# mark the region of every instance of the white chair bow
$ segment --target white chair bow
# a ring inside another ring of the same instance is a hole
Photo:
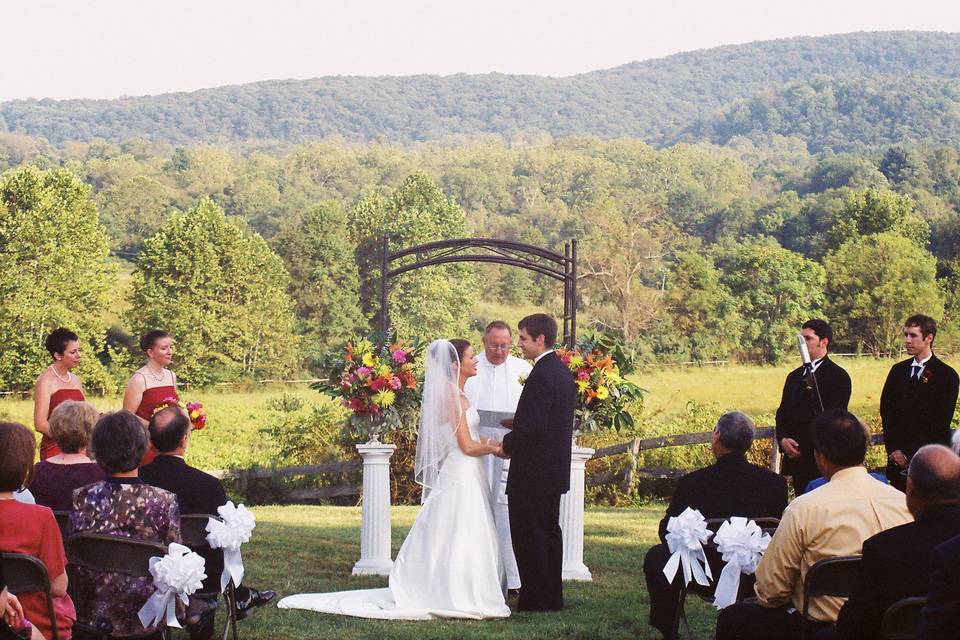
[[[244,568],[239,547],[249,540],[252,532],[256,525],[254,514],[246,509],[244,505],[235,506],[231,500],[217,509],[222,521],[210,518],[206,526],[207,540],[212,548],[222,548],[224,553],[224,568],[221,577],[221,590],[225,591],[231,579],[236,587],[241,584],[244,574]]]
[[[156,590],[138,612],[138,616],[145,629],[153,627],[163,622],[169,627],[181,627],[176,617],[176,597],[180,598],[184,605],[189,605],[189,596],[201,587],[206,576],[204,572],[205,563],[203,558],[183,545],[176,543],[170,543],[166,556],[150,558],[149,568]]]
[[[722,570],[715,590],[714,605],[717,609],[722,609],[734,603],[738,594],[741,574],[753,574],[770,542],[770,535],[766,533],[752,520],[735,516],[722,524],[714,536],[714,543],[726,564]]]
[[[662,571],[671,584],[682,566],[685,585],[690,583],[692,577],[699,585],[708,586],[712,577],[710,568],[703,550],[703,544],[707,542],[712,534],[707,527],[707,523],[702,514],[697,510],[687,507],[681,514],[670,518],[667,525],[666,542],[672,555]]]

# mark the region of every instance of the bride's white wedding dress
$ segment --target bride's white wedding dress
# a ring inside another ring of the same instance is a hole
[[[400,549],[390,574],[388,588],[296,595],[284,598],[277,604],[281,608],[299,608],[329,613],[370,618],[416,620],[436,618],[501,618],[511,615],[504,598],[504,575],[494,520],[481,458],[465,455],[455,444],[448,451],[438,473],[436,485],[430,492]],[[466,410],[466,422],[472,438],[478,440],[479,414],[471,407]]]

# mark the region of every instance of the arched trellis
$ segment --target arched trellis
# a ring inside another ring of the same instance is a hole
[[[535,246],[517,242],[485,238],[473,238],[446,240],[423,244],[390,253],[389,236],[383,235],[381,242],[380,330],[386,336],[390,326],[387,302],[389,280],[407,272],[429,266],[463,262],[491,263],[519,267],[542,274],[562,282],[564,295],[563,342],[571,347],[575,344],[577,327],[576,316],[577,243],[575,239],[565,243],[564,255]],[[396,267],[391,266],[413,255],[414,260]]]

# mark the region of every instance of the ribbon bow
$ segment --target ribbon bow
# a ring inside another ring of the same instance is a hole
[[[162,557],[150,557],[149,568],[156,590],[137,613],[144,628],[151,628],[165,621],[166,626],[182,628],[176,617],[176,600],[178,596],[185,605],[189,604],[189,596],[202,586],[202,582],[206,577],[204,571],[205,563],[203,558],[185,546],[177,543],[171,543],[168,548],[168,553]]]
[[[256,527],[254,514],[246,509],[244,505],[235,506],[231,500],[217,509],[222,521],[210,518],[206,526],[207,540],[212,548],[223,548],[224,554],[224,567],[221,577],[221,590],[225,591],[232,578],[235,586],[239,586],[243,580],[244,569],[239,546],[250,540],[251,532]]]
[[[699,584],[707,587],[712,576],[710,568],[705,556],[702,544],[707,542],[712,534],[707,527],[706,521],[701,513],[697,510],[688,507],[679,515],[668,519],[666,541],[672,555],[664,567],[663,572],[668,581],[672,583],[682,565],[685,584],[689,584],[692,577]]]
[[[752,575],[770,542],[770,535],[762,531],[755,521],[742,517],[731,517],[728,522],[723,523],[713,538],[719,552],[726,563],[720,575],[715,591],[714,606],[718,609],[722,609],[734,603],[738,595],[741,573]]]

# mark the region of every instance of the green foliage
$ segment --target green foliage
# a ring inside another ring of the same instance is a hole
[[[875,355],[894,353],[899,349],[900,333],[904,320],[914,313],[921,312],[938,318],[942,316],[944,306],[936,280],[936,259],[910,240],[892,232],[853,238],[826,257],[825,264],[828,276],[826,287],[827,302],[826,311],[842,344],[855,346],[861,344]]]
[[[456,203],[446,197],[426,173],[416,173],[406,178],[398,189],[392,194],[379,190],[361,199],[350,214],[349,228],[357,247],[356,257],[361,279],[361,299],[367,316],[376,319],[379,313],[381,235],[390,235],[390,250],[394,251],[437,240],[465,237],[466,233],[466,214]],[[464,263],[429,267],[404,274],[391,280],[388,302],[390,323],[397,336],[411,337],[462,336],[468,331],[475,279],[473,267]],[[411,262],[413,258],[391,264],[392,269]]]
[[[310,210],[299,225],[286,225],[271,243],[283,260],[290,277],[288,292],[294,303],[294,309],[297,319],[297,332],[301,337],[307,362],[315,369],[320,356],[333,344],[342,341],[343,336],[352,334],[360,327],[362,319],[359,298],[359,277],[354,256],[354,248],[347,236],[347,217],[336,203],[327,203]]]
[[[161,327],[175,336],[178,355],[176,369],[181,380],[199,384],[238,377],[259,377],[282,376],[294,370],[298,356],[291,305],[287,292],[289,278],[279,257],[274,254],[259,235],[247,232],[237,221],[225,218],[223,210],[207,198],[188,211],[172,215],[156,234],[146,240],[134,273],[129,320],[136,333]]]
[[[263,432],[273,443],[281,457],[287,464],[304,465],[339,461],[344,455],[341,445],[342,425],[347,416],[347,410],[335,401],[329,400],[307,406],[299,397],[287,392],[269,402],[270,412],[268,426],[262,428]]]
[[[0,256],[0,336],[0,389],[28,389],[51,360],[44,347],[45,338],[55,328],[65,326],[76,332],[86,353],[78,371],[89,391],[105,391],[113,388],[104,368],[94,356],[101,350],[106,329],[102,316],[109,302],[107,293],[115,277],[115,270],[107,261],[107,235],[99,224],[96,208],[89,198],[89,188],[75,176],[66,170],[43,171],[27,166],[0,175]]]
[[[866,189],[866,190],[849,194],[845,200],[843,209],[839,211],[827,232],[831,248],[837,248],[854,237],[889,232],[893,232],[911,240],[919,247],[925,247],[928,241],[930,231],[926,222],[914,214],[915,207],[913,200],[910,196],[898,194],[886,189]]]
[[[782,247],[770,238],[752,240],[720,247],[717,262],[723,274],[721,281],[730,291],[737,301],[739,314],[743,319],[742,347],[768,362],[775,362],[782,358],[791,347],[799,326],[822,305],[825,273],[822,266]]]

